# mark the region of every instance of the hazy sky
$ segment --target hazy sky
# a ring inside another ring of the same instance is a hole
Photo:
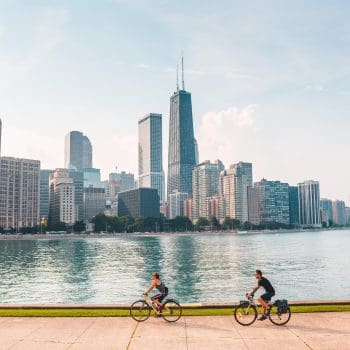
[[[195,130],[199,145],[200,160],[220,158],[227,166],[240,160],[253,162],[254,179],[282,180],[293,184],[306,179],[320,180],[322,196],[350,201],[350,20],[350,1],[342,1],[279,1],[190,1],[74,0],[40,1],[0,0],[0,115],[3,121],[3,155],[41,159],[43,168],[63,167],[64,135],[71,130],[79,130],[88,135],[94,146],[94,166],[102,169],[104,177],[118,165],[120,170],[137,172],[137,120],[150,111],[164,114],[164,164],[166,169],[168,134],[169,98],[175,88],[175,67],[183,48],[185,56],[185,83],[192,96]]]

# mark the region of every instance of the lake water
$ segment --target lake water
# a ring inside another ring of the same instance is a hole
[[[330,231],[283,233],[231,234],[214,233],[183,235],[177,234],[167,234],[156,236],[145,236],[125,235],[109,238],[46,239],[36,240],[0,240],[0,303],[130,303],[141,295],[149,285],[151,272],[158,270],[170,291],[169,296],[175,297],[181,302],[232,302],[243,298],[246,291],[250,290],[256,283],[253,275],[256,268],[260,268],[275,287],[277,296],[293,300],[322,299],[350,299],[350,261],[349,257],[350,239],[350,231]]]

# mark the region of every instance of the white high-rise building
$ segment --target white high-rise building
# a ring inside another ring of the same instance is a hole
[[[39,225],[39,209],[40,167],[40,161],[36,160],[22,159],[7,157],[0,157],[0,227],[5,228],[11,228],[17,230],[26,227],[34,227]]]
[[[162,114],[150,113],[138,121],[139,144],[138,151],[138,165],[139,187],[145,187],[157,189],[161,205],[165,200],[165,186],[163,166],[162,147]]]
[[[229,170],[224,170],[220,175],[220,195],[222,219],[226,217],[234,218],[239,220],[243,223],[249,220],[248,201],[248,188],[252,186],[252,163],[240,162],[230,166]]]
[[[318,181],[309,180],[298,184],[299,204],[300,221],[301,227],[312,227],[317,228],[321,227],[320,199],[320,189]]]
[[[49,220],[50,224],[54,224],[63,223],[70,225],[74,224],[76,220],[75,191],[75,187],[73,178],[71,177],[68,169],[57,169],[51,174],[50,181],[50,201]]]
[[[193,207],[193,220],[196,221],[200,217],[210,218],[211,214],[209,211],[209,199],[218,195],[219,193],[219,184],[220,174],[224,169],[224,165],[220,160],[216,160],[213,164],[209,161],[206,161],[195,166],[192,173]]]
[[[178,216],[184,216],[184,201],[188,199],[188,194],[183,192],[175,192],[169,195],[169,219],[173,219]]]

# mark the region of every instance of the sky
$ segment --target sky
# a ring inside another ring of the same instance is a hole
[[[293,184],[309,179],[320,180],[321,197],[344,200],[350,205],[350,63],[350,2],[337,0],[249,1],[222,0],[218,2],[202,0],[173,1],[121,0],[50,0],[40,1],[0,0],[0,116],[3,122],[2,155],[42,160],[42,168],[63,167],[64,137],[70,130],[80,130],[90,138],[94,148],[93,165],[101,170],[104,178],[116,168],[137,173],[137,120],[149,112],[163,113],[164,169],[167,165],[169,99],[176,87],[176,65],[184,52],[185,86],[192,94],[195,135],[198,141],[200,161],[221,159],[226,167],[239,161],[252,161],[254,179],[279,180]]]

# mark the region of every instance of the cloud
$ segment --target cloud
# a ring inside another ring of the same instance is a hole
[[[19,127],[5,126],[4,145],[2,153],[7,155],[21,158],[36,159],[41,161],[41,168],[54,168],[63,166],[63,140],[60,135],[46,135],[34,129],[30,130]],[[16,150],[16,153],[12,154],[6,150]],[[6,135],[10,135],[12,137],[6,137]],[[17,141],[21,139],[21,143]],[[52,156],[54,153],[55,157]]]
[[[151,68],[152,67],[148,64],[142,63],[138,64],[136,64],[136,68],[145,69],[146,69],[146,70]]]
[[[201,76],[209,74],[207,73],[209,72],[199,69],[194,69],[188,68],[190,69],[184,69],[184,74],[187,75],[187,74],[192,75],[197,75]],[[174,67],[168,67],[163,70],[165,72],[176,72],[176,68]],[[179,77],[181,73],[181,68],[179,66]]]
[[[109,172],[115,171],[115,167],[118,166],[118,171],[123,170],[134,172],[136,176],[138,153],[138,136],[134,133],[132,134],[119,134],[113,137],[109,142],[108,147],[102,138],[96,138],[94,145],[94,162],[94,166],[103,169],[103,177],[107,178]],[[106,153],[113,149],[112,153]]]
[[[0,40],[3,36],[4,37],[5,32],[5,28],[4,27],[0,25]]]
[[[69,11],[63,8],[47,7],[49,8],[45,8],[41,16],[41,22],[36,26],[37,35],[36,42],[41,44],[39,46],[47,50],[54,49],[64,41],[65,36],[65,32],[64,28],[71,18],[71,15]]]
[[[319,84],[307,84],[309,85],[305,85],[304,89],[307,90],[313,91],[320,92],[325,90],[323,85]]]
[[[203,115],[200,121],[197,134],[197,138],[199,144],[200,160],[207,159],[214,159],[219,158],[227,164],[229,164],[242,159],[236,159],[239,157],[249,156],[252,145],[252,139],[258,131],[256,124],[256,119],[257,105],[251,104],[241,108],[234,106],[228,108],[217,112],[208,112]]]

